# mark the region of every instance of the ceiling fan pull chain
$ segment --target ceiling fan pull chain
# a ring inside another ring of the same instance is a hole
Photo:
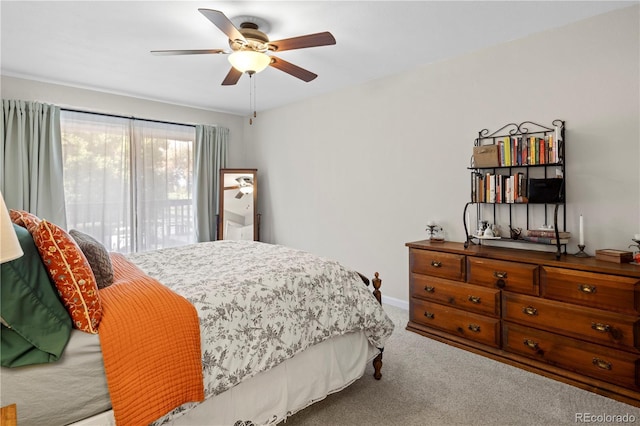
[[[251,81],[253,81],[253,118],[256,118],[257,114],[256,113],[256,80],[255,78]]]
[[[256,100],[255,96],[256,88],[255,81],[254,77],[255,73],[251,72],[246,73],[249,75],[250,79],[250,94],[249,92],[250,98],[250,110],[253,110],[253,114],[252,118],[250,115],[250,119],[249,121],[250,125],[252,125],[253,119],[257,116],[256,111]]]
[[[250,80],[249,85],[250,89],[249,93],[250,107],[250,112],[253,108],[253,75],[255,74],[251,73],[247,73],[249,76]],[[252,125],[253,119],[250,115],[250,119],[249,121],[250,125]]]

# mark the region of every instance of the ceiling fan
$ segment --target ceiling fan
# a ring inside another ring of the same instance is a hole
[[[238,193],[235,196],[236,199],[240,199],[247,194],[253,193],[253,179],[248,176],[241,176],[235,179],[238,183],[238,185],[225,187],[223,188],[224,190],[233,189],[238,189]]]
[[[336,40],[330,32],[322,32],[274,41],[270,41],[267,35],[259,29],[259,19],[249,17],[237,27],[220,11],[200,8],[200,12],[215,25],[229,38],[229,44],[231,51],[220,49],[176,50],[155,50],[150,53],[157,55],[224,54],[230,54],[229,60],[233,66],[223,81],[221,85],[235,85],[243,73],[251,75],[271,66],[306,82],[312,81],[318,75],[273,55],[272,53],[289,50],[336,44]]]

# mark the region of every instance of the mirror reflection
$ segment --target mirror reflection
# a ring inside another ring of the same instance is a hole
[[[257,169],[220,169],[220,196],[218,230],[218,239],[235,240],[259,240],[259,224],[257,220],[258,216],[256,212],[257,198]]]

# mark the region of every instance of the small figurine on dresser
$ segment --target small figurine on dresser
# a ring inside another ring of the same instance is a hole
[[[510,233],[511,237],[513,240],[517,240],[521,238],[522,230],[522,228],[518,227],[516,228],[509,225]]]
[[[445,240],[443,228],[439,225],[438,225],[433,221],[429,221],[426,226],[427,226],[426,230],[428,234],[428,240],[432,242],[442,242]]]

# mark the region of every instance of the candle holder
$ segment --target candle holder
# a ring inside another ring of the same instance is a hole
[[[578,245],[579,251],[580,252],[575,253],[574,256],[584,258],[592,257],[585,252],[584,251],[585,245]]]

